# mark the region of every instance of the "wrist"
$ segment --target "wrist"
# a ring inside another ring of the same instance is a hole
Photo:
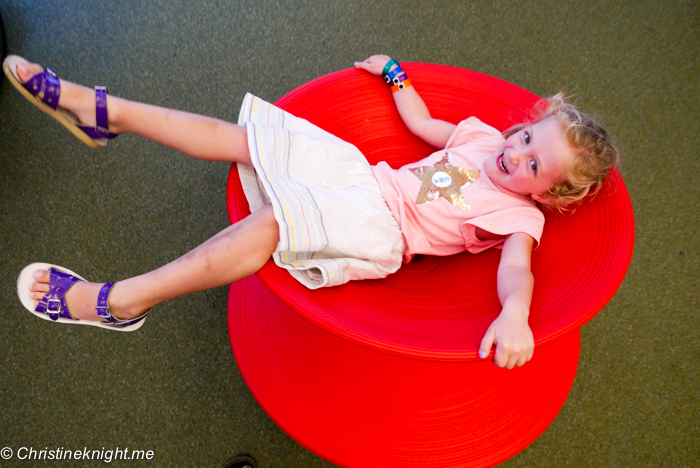
[[[404,72],[399,63],[392,59],[385,65],[382,74],[384,79],[391,88],[392,94],[412,86],[411,82],[408,78],[408,75]]]
[[[400,67],[399,63],[393,59],[390,58],[388,62],[385,65],[382,72],[382,77],[386,77],[389,72],[394,69],[398,67]]]
[[[527,321],[530,315],[529,304],[524,303],[521,301],[511,300],[507,301],[503,304],[502,310],[500,315],[510,319],[521,319]]]

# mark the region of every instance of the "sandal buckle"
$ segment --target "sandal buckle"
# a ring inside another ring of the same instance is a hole
[[[111,318],[113,316],[112,315],[108,307],[109,306],[97,306],[96,309],[97,314],[102,318],[107,319]]]
[[[104,128],[96,125],[95,127],[95,131],[98,136],[101,137],[106,138],[110,133],[109,129]]]
[[[52,314],[56,314],[56,315],[60,314],[62,308],[61,303],[61,301],[56,299],[48,299],[46,307],[47,313]]]

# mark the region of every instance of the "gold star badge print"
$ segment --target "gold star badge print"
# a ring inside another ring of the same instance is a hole
[[[418,204],[424,203],[439,199],[441,197],[447,200],[457,207],[465,211],[472,208],[466,202],[461,191],[461,187],[477,181],[481,171],[452,166],[453,158],[451,154],[447,153],[443,158],[432,166],[427,166],[408,169],[421,180],[422,184],[419,190],[416,202]]]

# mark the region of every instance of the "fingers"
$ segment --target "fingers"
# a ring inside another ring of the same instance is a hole
[[[356,68],[366,70],[368,71],[370,64],[367,62],[368,58],[367,60],[360,62],[354,62],[355,69]]]
[[[389,56],[381,54],[376,54],[378,55],[373,55],[369,57],[362,62],[359,63],[372,64],[379,64],[383,66],[391,59]]]
[[[489,355],[495,340],[495,332],[492,325],[490,326],[481,342],[479,350],[479,358],[484,359]]]
[[[512,369],[515,367],[520,367],[529,361],[530,361],[534,353],[534,349],[529,347],[512,349],[505,346],[498,345],[494,359],[494,364],[498,367],[502,367],[508,369]]]
[[[356,68],[364,70],[376,75],[380,75],[384,67],[391,58],[385,55],[380,54],[378,55],[374,55],[368,58],[361,62],[355,62],[354,65]]]
[[[355,62],[354,64],[356,68],[364,70],[374,74],[376,74],[376,72],[379,67],[377,64],[376,60],[373,60],[373,56],[361,62]]]
[[[496,345],[496,352],[494,358],[494,363],[497,367],[501,367],[509,369],[516,367],[521,367],[531,359],[535,348],[528,346],[522,346],[498,343],[496,340],[496,329],[493,323],[487,330],[481,342],[479,350],[479,357],[483,359],[488,357],[494,344]]]
[[[510,369],[521,366],[530,361],[534,353],[534,349],[529,347],[521,349],[512,349],[507,346],[497,345],[494,360],[494,366]],[[479,356],[482,360],[488,357],[495,340],[495,332],[490,328],[482,340],[479,350]]]

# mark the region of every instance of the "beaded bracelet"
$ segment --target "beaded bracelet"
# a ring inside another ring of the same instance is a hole
[[[409,87],[412,86],[412,85],[409,79],[406,78],[398,84],[390,87],[392,93],[395,93],[399,91]]]

